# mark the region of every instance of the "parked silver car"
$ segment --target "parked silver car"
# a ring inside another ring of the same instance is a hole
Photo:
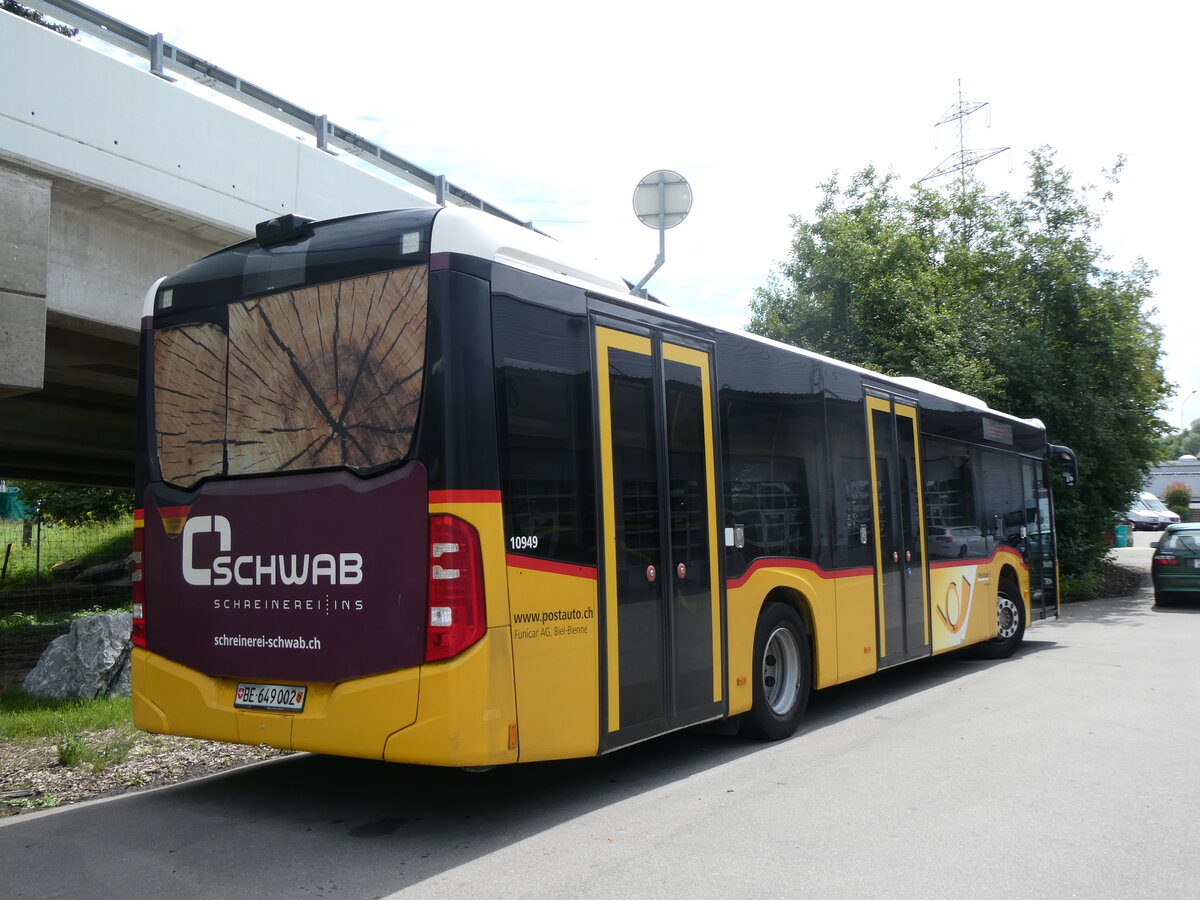
[[[1165,525],[1156,511],[1147,508],[1141,500],[1136,500],[1126,514],[1126,518],[1131,524],[1135,530],[1162,530]]]
[[[1169,509],[1160,499],[1150,492],[1143,492],[1131,507],[1126,516],[1136,530],[1164,530],[1168,525],[1180,523],[1180,517]]]
[[[1152,493],[1148,492],[1143,492],[1140,496],[1142,503],[1151,511],[1157,513],[1163,524],[1159,527],[1165,529],[1168,525],[1179,524],[1181,520],[1179,515],[1170,510],[1159,498]]]

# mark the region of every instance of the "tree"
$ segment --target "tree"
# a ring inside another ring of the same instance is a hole
[[[947,247],[938,227],[949,215],[947,200],[921,189],[913,203],[904,202],[896,193],[894,175],[879,176],[872,167],[854,176],[843,192],[835,177],[823,185],[824,197],[812,222],[793,216],[794,237],[792,257],[779,276],[755,293],[750,331],[890,374],[916,375],[976,393],[989,393],[997,373],[984,357],[960,352],[970,342],[971,310],[959,304],[965,285],[941,277],[942,257]]]
[[[32,516],[35,508],[44,520],[70,526],[102,522],[114,521],[133,512],[133,492],[129,490],[88,487],[58,483],[24,480],[9,480],[9,485],[18,489],[21,501]]]
[[[1180,432],[1168,435],[1160,441],[1159,461],[1174,460],[1186,454],[1200,457],[1200,418],[1191,422],[1190,426]]]
[[[47,20],[41,13],[26,7],[12,0],[0,0],[0,8],[4,11],[29,20],[52,30],[67,37],[75,37],[78,33],[78,29]]]
[[[754,296],[749,330],[892,375],[916,375],[980,397],[996,409],[1045,421],[1051,441],[1073,447],[1079,455],[1082,482],[1076,491],[1056,491],[1063,572],[1085,591],[1107,549],[1104,536],[1157,459],[1164,424],[1158,416],[1169,390],[1159,363],[1161,336],[1146,307],[1154,274],[1142,261],[1126,272],[1108,270],[1094,235],[1102,219],[1087,203],[1092,188],[1075,189],[1070,173],[1055,165],[1053,152],[1044,147],[1030,155],[1027,188],[1023,197],[987,198],[982,185],[966,180],[940,191],[917,186],[902,198],[891,175],[880,177],[871,167],[854,176],[843,190],[836,177],[823,185],[824,195],[811,222],[793,216],[794,235],[789,262]],[[1124,160],[1107,175],[1116,183]]]

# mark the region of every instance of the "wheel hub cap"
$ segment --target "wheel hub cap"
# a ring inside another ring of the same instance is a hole
[[[801,669],[798,645],[791,631],[779,626],[769,637],[763,659],[762,681],[766,701],[771,710],[778,716],[786,715],[796,703],[800,690]]]

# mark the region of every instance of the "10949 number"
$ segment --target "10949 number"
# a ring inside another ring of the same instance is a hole
[[[538,548],[539,541],[537,535],[523,535],[519,536],[511,536],[509,540],[510,550],[530,550]]]

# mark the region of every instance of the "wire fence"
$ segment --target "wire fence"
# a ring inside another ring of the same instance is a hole
[[[0,521],[0,689],[20,684],[53,639],[67,632],[72,620],[101,612],[129,609],[132,538],[132,521],[129,517],[116,522],[67,527],[31,518],[19,521]]]

